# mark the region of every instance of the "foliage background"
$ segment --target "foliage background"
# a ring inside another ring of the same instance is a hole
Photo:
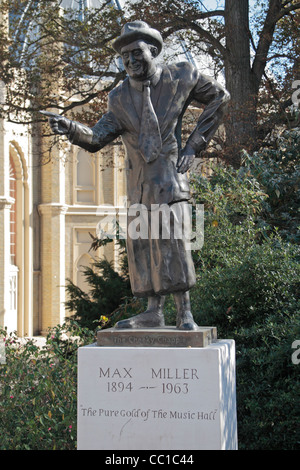
[[[0,337],[5,339],[6,362],[0,366],[0,427],[1,431],[0,450],[72,450],[76,449],[77,427],[76,419],[77,407],[77,348],[91,342],[95,333],[83,328],[72,321],[72,325],[58,326],[49,332],[46,345],[41,349],[31,340],[21,340],[14,334],[7,335],[6,331],[0,331]]]

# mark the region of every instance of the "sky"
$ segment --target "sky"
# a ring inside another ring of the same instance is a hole
[[[225,8],[224,7],[225,0],[202,0],[201,2],[203,5],[205,9],[205,7],[209,10],[216,9],[217,7],[221,8]],[[250,0],[250,6],[252,6],[254,5],[256,0]]]

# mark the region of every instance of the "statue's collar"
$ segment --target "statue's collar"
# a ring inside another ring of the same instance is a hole
[[[159,66],[158,66],[155,73],[147,80],[151,82],[151,86],[156,87],[161,77],[162,72],[162,68]],[[137,81],[129,77],[129,81],[131,86],[135,89],[141,92],[143,91],[143,82],[141,81]]]

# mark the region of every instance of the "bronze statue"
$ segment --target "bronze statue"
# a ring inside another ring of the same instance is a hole
[[[50,119],[50,124],[54,133],[67,135],[70,142],[92,152],[96,152],[121,135],[125,147],[128,165],[127,184],[128,207],[138,203],[147,208],[150,217],[152,209],[167,204],[173,213],[184,212],[190,196],[188,178],[186,173],[191,166],[196,155],[206,148],[207,144],[218,128],[225,105],[229,98],[228,92],[214,80],[201,74],[191,63],[185,62],[169,65],[160,65],[156,59],[162,50],[163,42],[160,33],[141,20],[124,24],[121,34],[113,44],[114,49],[121,55],[128,76],[121,85],[110,92],[108,99],[108,112],[91,128],[63,117],[44,112]],[[127,249],[130,279],[133,294],[138,297],[148,297],[148,307],[146,311],[129,319],[118,321],[115,328],[131,328],[164,327],[163,307],[165,295],[173,293],[177,311],[177,328],[184,330],[198,330],[191,312],[189,291],[196,282],[194,267],[190,250],[186,249],[185,242],[171,235],[169,239],[159,238],[151,239],[151,229],[148,237],[134,239],[127,235]],[[194,101],[206,106],[196,126],[182,150],[181,142],[181,124],[183,115],[187,108]],[[172,224],[176,224],[174,215]]]

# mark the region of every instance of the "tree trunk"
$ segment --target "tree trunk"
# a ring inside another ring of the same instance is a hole
[[[235,165],[239,165],[239,151],[243,148],[251,150],[255,147],[257,126],[256,115],[257,94],[254,89],[251,67],[250,54],[249,13],[249,0],[225,0],[225,22],[226,44],[227,53],[225,59],[225,67],[226,87],[231,95],[231,101],[228,108],[228,119],[226,119],[226,159],[231,163]]]

